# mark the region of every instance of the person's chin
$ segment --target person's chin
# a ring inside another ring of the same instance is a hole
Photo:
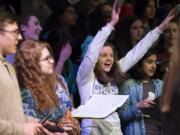
[[[104,72],[108,73],[109,71],[110,73],[110,69],[105,69]]]
[[[30,38],[33,40],[39,40],[39,35],[35,35]]]
[[[9,55],[14,54],[16,53],[16,49],[12,50],[8,52]]]
[[[149,73],[149,77],[153,77],[154,75],[154,73]]]
[[[50,69],[49,74],[52,74],[53,72],[53,70],[51,70]]]

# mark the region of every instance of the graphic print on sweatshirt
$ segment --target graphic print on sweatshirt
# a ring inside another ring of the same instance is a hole
[[[111,85],[110,83],[106,85],[104,85],[100,84],[97,80],[95,80],[93,86],[93,94],[109,95],[117,95],[118,94],[118,90],[117,86]]]

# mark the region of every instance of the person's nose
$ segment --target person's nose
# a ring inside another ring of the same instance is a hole
[[[19,32],[18,36],[18,40],[21,41],[22,40],[22,36]]]

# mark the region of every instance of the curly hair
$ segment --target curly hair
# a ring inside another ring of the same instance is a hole
[[[45,48],[47,48],[51,53],[50,49],[49,44],[45,42],[29,40],[26,40],[20,44],[19,50],[17,52],[15,60],[15,67],[17,74],[18,79],[21,89],[27,89],[31,91],[32,95],[35,100],[36,105],[36,109],[39,111],[48,110],[52,107],[59,106],[59,101],[57,96],[55,92],[55,90],[57,82],[57,78],[55,73],[54,71],[51,75],[47,75],[42,72],[39,64],[41,53],[41,51]]]

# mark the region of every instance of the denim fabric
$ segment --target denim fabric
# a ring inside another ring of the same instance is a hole
[[[124,135],[145,135],[145,126],[141,110],[136,107],[135,105],[142,100],[143,94],[143,87],[141,82],[131,79],[128,79],[120,89],[120,94],[125,95],[129,95],[129,99],[126,102],[118,111],[122,122]],[[155,97],[157,97],[161,95],[162,85],[163,84],[161,80],[157,79],[155,80],[153,80],[153,82],[155,90]]]

